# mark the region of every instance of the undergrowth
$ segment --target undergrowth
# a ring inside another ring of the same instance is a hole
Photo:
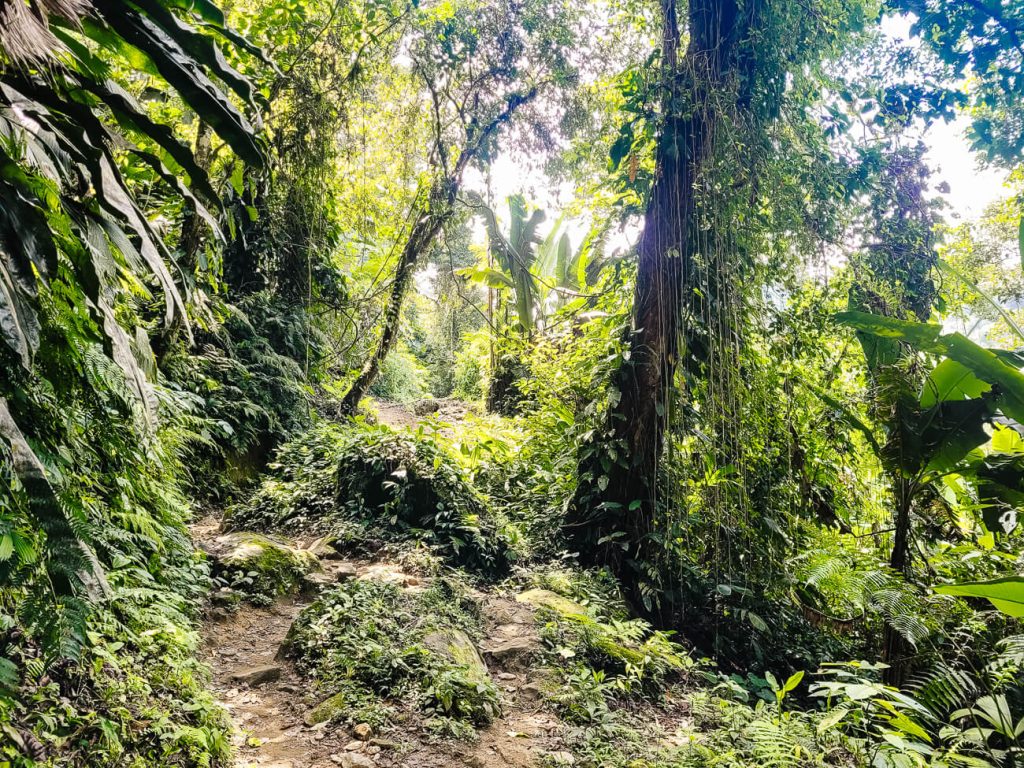
[[[248,501],[232,509],[228,517],[231,528],[263,530],[307,528],[338,532],[344,538],[366,542],[382,536],[401,542],[425,543],[450,563],[485,573],[503,572],[513,556],[503,517],[469,481],[463,468],[448,454],[438,441],[422,433],[406,434],[357,420],[342,424],[322,422],[302,436],[281,447],[268,476]]]
[[[480,631],[478,607],[466,594],[466,588],[454,574],[437,579],[424,591],[403,590],[394,585],[377,581],[352,581],[327,592],[302,612],[289,635],[288,648],[301,670],[315,677],[326,699],[314,712],[314,720],[344,720],[385,723],[401,702],[414,702],[417,710],[428,718],[428,727],[444,732],[454,724],[456,733],[466,732],[458,724],[488,724],[500,711],[499,695],[472,643]]]

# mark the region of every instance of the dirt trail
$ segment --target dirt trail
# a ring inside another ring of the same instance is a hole
[[[413,718],[396,724],[377,738],[359,740],[351,727],[342,724],[307,726],[304,717],[319,701],[313,682],[302,677],[289,660],[277,658],[293,621],[311,598],[300,596],[284,597],[265,609],[245,605],[234,614],[213,608],[203,628],[202,657],[212,670],[211,690],[228,712],[235,726],[236,768],[500,768],[531,768],[542,754],[560,758],[556,743],[560,726],[556,718],[542,708],[539,673],[529,666],[529,654],[538,643],[531,610],[509,598],[481,593],[487,638],[482,645],[492,676],[503,692],[503,716],[481,731],[476,743],[433,741]],[[360,578],[386,578],[403,575],[399,566],[388,563],[321,561],[327,573],[355,565]],[[396,428],[414,427],[420,418],[402,405],[379,403],[380,421]],[[209,518],[192,527],[195,544],[208,549],[219,534],[219,521]],[[449,421],[463,419],[466,409],[443,403],[440,418]],[[308,547],[311,542],[295,542]]]
[[[212,671],[211,690],[231,717],[235,728],[232,738],[237,754],[236,767],[241,768],[333,768],[340,763],[337,757],[345,754],[345,745],[353,739],[344,729],[308,728],[302,719],[315,701],[309,698],[310,684],[302,678],[289,661],[277,658],[294,619],[311,598],[304,596],[286,596],[265,608],[243,605],[235,614],[213,608],[203,628],[202,657]],[[218,520],[207,519],[192,527],[193,538],[200,547],[209,548],[219,534]]]

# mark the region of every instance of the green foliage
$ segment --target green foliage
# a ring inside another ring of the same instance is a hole
[[[663,758],[663,765],[681,768],[710,768],[720,766],[823,766],[853,762],[852,750],[840,735],[821,726],[822,718],[814,713],[782,712],[781,706],[771,706],[760,700],[754,707],[706,694],[697,694],[691,702],[694,722],[690,743],[668,752]]]
[[[424,592],[403,591],[393,584],[359,580],[334,588],[302,612],[289,637],[289,653],[295,657],[301,669],[315,674],[324,693],[365,702],[366,690],[395,706],[411,700],[424,715],[482,725],[491,721],[500,711],[498,693],[470,640],[479,633],[478,610],[458,581],[438,576]],[[336,711],[339,717],[353,717],[339,706]]]
[[[406,351],[400,349],[390,353],[382,365],[380,375],[369,390],[371,394],[383,400],[403,403],[421,399],[424,395],[423,381],[426,377],[426,373],[413,356]]]
[[[544,581],[590,597],[590,605],[586,607],[553,593],[536,590],[522,594],[519,599],[536,605],[550,666],[556,671],[558,683],[548,695],[564,719],[572,723],[593,724],[610,720],[610,709],[616,700],[634,697],[656,697],[670,683],[693,664],[684,650],[670,639],[670,634],[656,630],[643,620],[626,618],[619,597],[609,596],[593,579],[548,575]]]
[[[987,599],[999,610],[1013,617],[1024,617],[1024,577],[1005,577],[1005,578],[984,582],[937,586],[934,590],[938,593],[966,597],[978,597]]]
[[[249,295],[238,306],[220,305],[224,317],[209,331],[197,334],[195,349],[178,348],[165,361],[166,374],[194,399],[193,411],[202,421],[194,426],[202,438],[187,445],[190,490],[199,498],[230,498],[265,465],[276,446],[311,422],[311,400],[310,381],[315,379],[320,358],[319,334],[309,327],[309,317],[301,310],[286,307],[267,293]]]
[[[180,525],[181,503],[140,465],[131,468],[132,483],[123,484],[121,503],[141,506],[92,509],[98,520],[120,520],[122,528],[95,526],[103,535],[94,540],[107,562],[110,599],[79,618],[85,627],[76,661],[53,658],[59,653],[67,654],[66,640],[56,640],[52,633],[65,618],[42,596],[33,596],[30,583],[6,587],[0,594],[0,658],[13,664],[10,677],[0,684],[0,732],[18,734],[18,739],[0,740],[0,760],[10,759],[13,766],[83,764],[123,761],[124,765],[182,766],[212,766],[228,759],[227,722],[205,687],[206,671],[194,658],[197,645],[195,606],[207,583],[203,566],[191,553]],[[101,493],[104,474],[82,464],[78,484],[86,477],[95,482],[92,493]],[[38,764],[27,759],[38,751]]]
[[[841,729],[872,757],[873,764],[885,766],[936,765],[1012,766],[1020,752],[1024,712],[1020,711],[1021,644],[1018,636],[1001,641],[999,651],[979,670],[942,663],[920,673],[903,691],[879,683],[876,675],[885,666],[859,662],[833,665],[819,672],[823,679],[812,687],[813,695],[826,699],[829,710],[820,728]]]
[[[414,435],[398,433],[357,420],[343,424],[322,423],[281,449],[268,477],[248,502],[231,511],[232,527],[264,530],[280,526],[311,525],[327,529],[336,521],[359,524],[367,536],[420,542],[434,549],[447,560],[484,573],[498,573],[508,567],[510,549],[502,518],[466,477],[462,469],[437,440],[421,431]]]

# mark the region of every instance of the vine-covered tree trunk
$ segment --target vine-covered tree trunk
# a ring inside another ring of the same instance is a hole
[[[340,409],[343,414],[352,414],[378,377],[383,363],[392,350],[399,336],[402,307],[420,257],[429,249],[435,238],[452,214],[458,186],[450,180],[435,182],[429,197],[429,203],[420,206],[420,211],[400,256],[383,321],[383,329],[374,352],[365,363],[356,379],[342,400]]]
[[[692,0],[688,12],[689,44],[681,62],[677,54],[679,35],[675,0],[662,0],[665,91],[663,102],[666,116],[656,153],[657,175],[645,215],[644,228],[639,244],[632,330],[628,338],[629,360],[620,366],[612,384],[620,397],[610,410],[604,444],[583,446],[579,487],[567,521],[567,531],[586,561],[611,566],[627,585],[637,583],[637,573],[627,565],[640,559],[649,537],[655,508],[658,465],[662,454],[673,382],[679,357],[680,328],[695,276],[693,227],[697,204],[694,187],[711,153],[725,85],[736,62],[732,52],[745,26],[735,0]],[[615,446],[611,456],[607,445]]]

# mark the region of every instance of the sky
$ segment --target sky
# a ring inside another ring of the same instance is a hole
[[[935,187],[941,181],[947,182],[951,191],[944,196],[949,206],[948,215],[965,219],[978,217],[986,206],[1010,192],[1005,186],[1006,172],[990,168],[986,169],[979,168],[975,154],[971,152],[965,133],[967,122],[965,117],[948,124],[942,123],[931,126],[924,139],[928,148],[927,159],[934,172],[933,178]]]

